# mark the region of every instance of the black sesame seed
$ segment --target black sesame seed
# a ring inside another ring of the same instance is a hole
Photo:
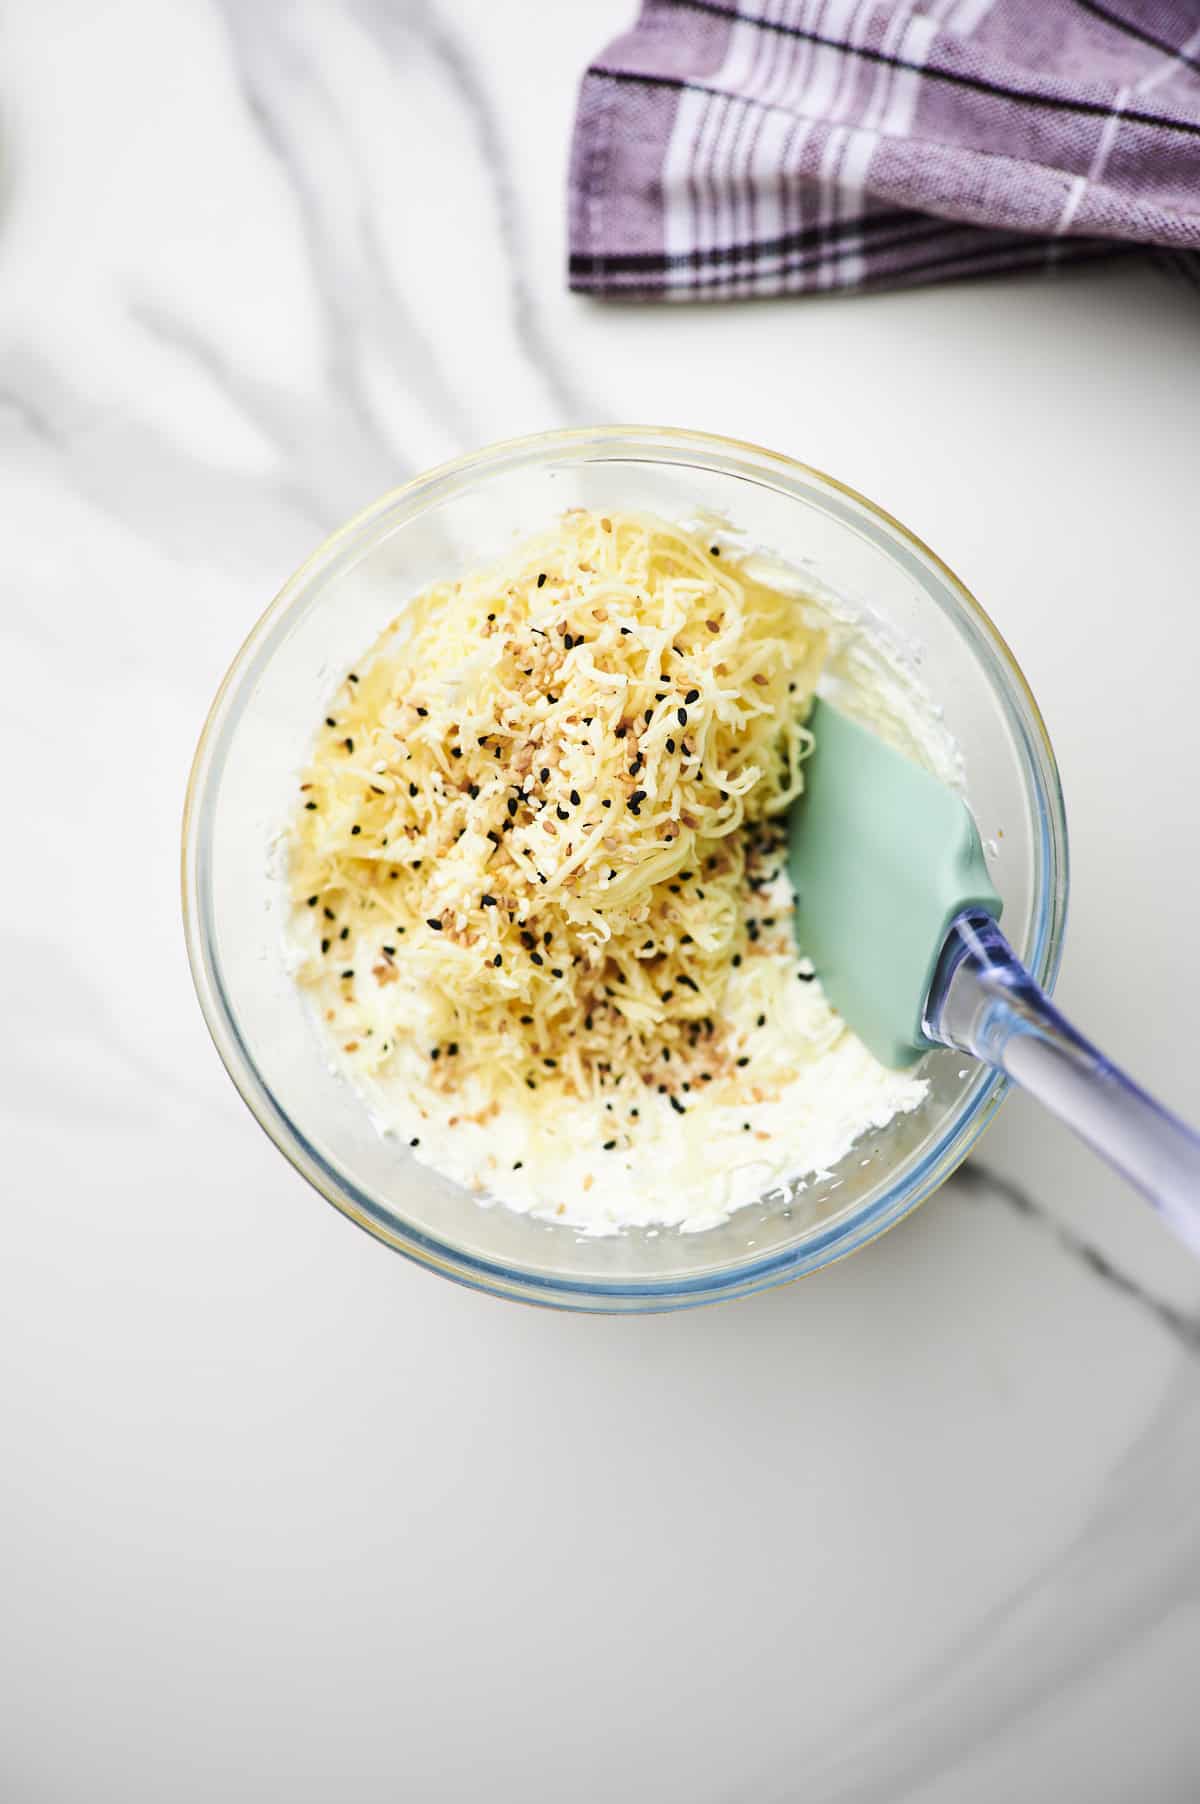
[[[354,740],[348,736],[343,742],[348,753],[353,753],[354,749]]]
[[[496,616],[494,612],[487,614],[487,620],[490,622],[495,622]]]
[[[688,720],[686,709],[682,706],[677,709],[677,718],[681,726],[686,727]]]
[[[526,1086],[532,1090],[536,1089],[536,1084],[533,1078],[527,1076],[525,1080]]]
[[[478,784],[471,783],[468,787],[468,794],[472,799],[476,799],[480,793]]]
[[[611,799],[606,798],[602,802],[602,807],[606,809],[610,809],[612,805]]]
[[[513,1171],[521,1170],[524,1161],[518,1159],[514,1163],[512,1167]]]
[[[539,779],[542,783],[546,783],[549,779],[550,775],[550,771],[548,767],[543,767],[539,773]]]
[[[610,1140],[603,1143],[603,1150],[614,1150],[617,1144],[616,1140]]]
[[[484,893],[481,897],[481,905],[485,907],[494,907],[498,905],[495,897],[488,893]]]
[[[346,941],[349,936],[349,927],[344,925],[338,937],[342,941]]]
[[[323,908],[323,913],[326,919],[332,922],[336,919],[335,913],[327,906]]]
[[[307,899],[307,905],[311,908],[317,905],[319,898],[316,894]]]
[[[547,579],[545,572],[538,574],[537,581],[537,586],[539,589],[543,587]]]
[[[653,717],[653,709],[647,708],[644,713],[644,722],[649,725]]]
[[[428,711],[425,707],[418,706],[416,711],[420,717],[427,717]]]
[[[358,684],[359,679],[356,673],[349,673],[348,680],[352,683]]]
[[[410,1147],[414,1148],[420,1145],[419,1137],[412,1137],[409,1142]]]
[[[615,729],[615,735],[618,739],[622,739],[627,736],[628,729],[626,725],[622,724]]]
[[[743,961],[740,953],[732,955],[731,963],[733,967],[740,967]]]
[[[539,967],[544,965],[544,960],[542,956],[539,952],[535,951],[531,953],[531,961]]]
[[[736,1060],[737,1068],[745,1068],[750,1062],[749,1057],[743,1055]]]
[[[328,951],[331,943],[328,938],[323,938],[321,941],[321,950],[322,954],[326,954]]]
[[[502,956],[498,952],[492,959],[493,967],[498,968],[502,966]]]
[[[352,967],[341,971],[341,977],[344,979],[350,979],[354,977],[354,971]]]
[[[306,811],[315,811],[318,805],[314,802],[310,801],[305,804]]]
[[[458,1052],[459,1047],[457,1042],[451,1041],[446,1048],[447,1056],[456,1056]]]
[[[572,805],[578,807],[581,803],[581,798],[578,790],[573,788],[570,792],[570,801]]]
[[[463,755],[462,751],[460,747],[454,747],[450,749],[452,757],[460,760]]]
[[[429,1055],[432,1061],[437,1061],[440,1056],[440,1048],[434,1046]]]
[[[566,822],[569,818],[569,811],[560,805],[556,805],[556,815],[557,819]]]
[[[361,832],[361,825],[356,824],[351,827],[351,836],[358,836]]]
[[[396,950],[395,946],[383,945],[381,949],[385,955],[391,957],[395,955]]]
[[[797,972],[797,980],[803,982],[811,982],[815,980],[815,972]]]
[[[676,744],[674,738],[668,738],[665,743],[668,754],[674,754],[676,748]]]
[[[430,917],[426,921],[426,925],[435,931],[442,931],[442,924],[439,919]]]
[[[668,1099],[672,1107],[678,1114],[683,1115],[687,1112],[685,1107],[676,1096],[670,1095]]]
[[[410,797],[415,797],[419,794],[418,785],[414,782],[410,781],[409,786],[409,791]]]
[[[520,1018],[521,1024],[528,1025],[532,1024],[533,1018],[529,1016],[525,1015]]]

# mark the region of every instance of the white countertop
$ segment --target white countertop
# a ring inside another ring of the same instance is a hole
[[[595,305],[565,292],[563,166],[576,79],[588,55],[628,20],[633,0],[313,0],[285,8],[265,0],[41,0],[11,13],[0,71],[5,184],[0,223],[0,655],[15,698],[5,723],[4,1254],[0,1280],[0,1793],[8,1804],[223,1804],[644,1798],[659,1804],[1006,1804],[1018,1798],[1109,1804],[1199,1796],[1200,1273],[1116,1181],[1022,1099],[1011,1099],[967,1172],[881,1244],[799,1287],[672,1318],[584,1319],[513,1308],[460,1291],[385,1252],[306,1189],[242,1109],[207,1039],[188,981],[177,908],[177,835],[185,775],[210,696],[246,629],[296,563],[344,515],[415,470],[478,442],[562,423],[614,418],[694,425],[775,445],[841,476],[913,526],[979,594],[1030,676],[1060,756],[1073,840],[1075,886],[1060,1000],[1181,1112],[1200,1120],[1196,514],[1200,297],[1145,263],[881,297],[667,309]]]

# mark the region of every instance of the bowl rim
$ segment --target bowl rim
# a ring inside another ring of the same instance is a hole
[[[600,447],[653,447],[727,459],[733,454],[749,457],[764,475],[806,479],[833,491],[881,524],[938,572],[969,624],[968,647],[978,656],[980,640],[1005,679],[998,684],[987,660],[978,659],[1018,732],[1025,777],[1037,807],[1041,844],[1034,875],[1034,943],[1028,964],[1045,991],[1052,992],[1061,959],[1069,882],[1069,852],[1061,782],[1048,731],[1026,677],[1005,638],[963,581],[914,531],[860,491],[808,463],[749,441],[697,430],[634,423],[557,429],[500,440],[434,466],[380,495],[323,539],[287,580],[245,636],[220,682],[203,724],[189,774],[183,809],[181,859],[182,914],[189,966],[205,1024],[228,1074],[256,1121],[298,1173],[341,1213],[406,1257],[468,1287],[527,1303],[592,1312],[655,1312],[731,1298],[806,1275],[851,1254],[897,1225],[947,1180],[989,1125],[1009,1086],[1000,1072],[983,1073],[978,1088],[947,1118],[934,1144],[896,1187],[856,1214],[834,1218],[821,1232],[793,1248],[694,1276],[632,1282],[571,1278],[523,1269],[478,1257],[397,1219],[346,1176],[331,1169],[259,1076],[220,978],[205,928],[209,848],[204,833],[211,778],[234,692],[274,630],[327,564],[382,516],[461,479],[526,459]]]

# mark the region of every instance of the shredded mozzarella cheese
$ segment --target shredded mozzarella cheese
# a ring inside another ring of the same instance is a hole
[[[417,596],[340,686],[318,736],[288,840],[298,978],[319,993],[339,1051],[366,1078],[400,1072],[414,1095],[468,1098],[475,1123],[511,1105],[549,1115],[564,1099],[652,1091],[682,1113],[699,1085],[713,1100],[776,1094],[792,1075],[786,1035],[776,1036],[752,1062],[741,1029],[723,1014],[730,977],[746,963],[761,972],[761,1007],[796,969],[788,914],[756,915],[753,896],[781,860],[781,815],[802,788],[808,717],[826,640],[793,596],[781,595],[690,531],[650,516],[575,510],[495,565]],[[638,1132],[625,1113],[620,1134]]]

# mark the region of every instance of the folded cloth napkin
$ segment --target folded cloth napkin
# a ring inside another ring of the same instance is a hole
[[[570,173],[570,281],[577,289],[635,297],[692,299],[897,285],[1107,255],[1133,244],[1155,245],[1200,284],[1200,6],[1193,0],[695,0],[644,0],[638,23],[593,62],[583,79]]]

